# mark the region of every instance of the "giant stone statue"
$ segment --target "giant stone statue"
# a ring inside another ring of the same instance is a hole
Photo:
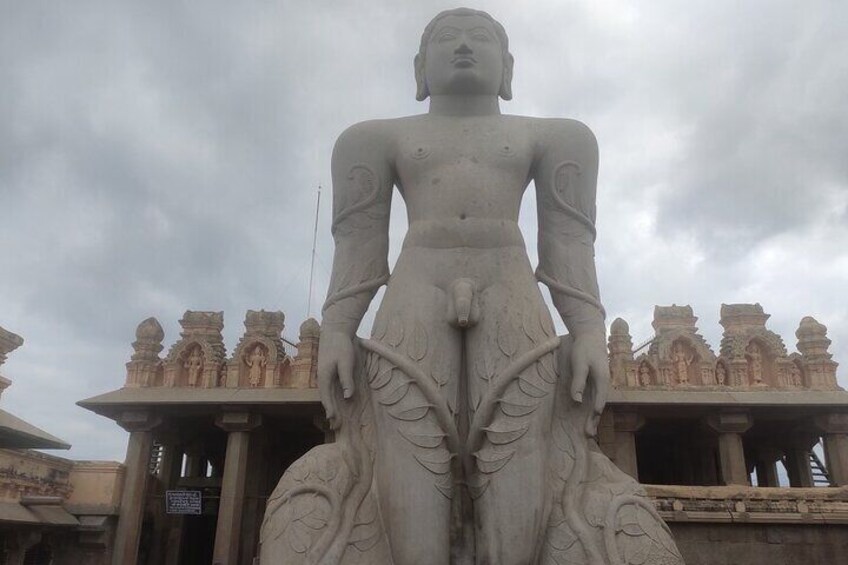
[[[418,100],[430,99],[428,114],[355,124],[338,138],[332,158],[335,254],[332,278],[324,309],[317,371],[322,400],[338,441],[314,448],[290,467],[269,499],[261,537],[261,565],[320,564],[366,565],[682,564],[670,533],[639,485],[602,455],[594,438],[609,382],[604,319],[594,264],[595,204],[598,152],[594,135],[580,122],[564,119],[540,119],[500,114],[499,98],[510,99],[513,61],[504,27],[483,11],[460,9],[439,13],[424,31],[414,63]],[[539,263],[534,275],[517,222],[522,195],[532,180],[538,193]],[[387,262],[389,215],[394,186],[406,202],[409,226],[396,267],[390,275]],[[355,333],[377,289],[387,286],[369,339],[358,338]],[[570,334],[558,337],[536,280],[546,285]]]

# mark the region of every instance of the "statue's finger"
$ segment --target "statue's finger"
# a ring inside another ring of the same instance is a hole
[[[320,399],[325,411],[327,419],[330,423],[331,428],[336,429],[336,413],[337,415],[335,398],[331,387],[322,385],[319,388]]]
[[[571,396],[575,402],[581,403],[583,399],[583,395],[587,378],[588,377],[589,367],[585,357],[577,352],[573,352],[571,364],[572,373]]]
[[[339,361],[338,368],[339,380],[341,385],[344,399],[348,399],[352,397],[354,392],[353,371],[353,357],[344,356]]]
[[[594,410],[597,415],[599,415],[603,412],[606,402],[609,389],[610,378],[608,369],[605,365],[598,368],[594,368],[593,371],[594,395]]]

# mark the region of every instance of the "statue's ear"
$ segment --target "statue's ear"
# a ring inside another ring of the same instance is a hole
[[[503,72],[501,87],[498,95],[504,100],[511,100],[513,96],[511,86],[513,75],[514,58],[511,54],[507,52],[504,57]]]
[[[414,59],[414,70],[417,89],[416,90],[416,100],[423,101],[429,97],[429,91],[427,87],[424,71],[424,61],[420,54],[417,54]]]

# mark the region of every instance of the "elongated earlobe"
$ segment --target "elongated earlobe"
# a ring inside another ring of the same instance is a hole
[[[504,100],[511,100],[513,96],[511,86],[513,75],[514,58],[510,53],[506,53],[504,60],[502,81],[499,96]]]
[[[424,62],[420,54],[415,56],[414,61],[414,70],[417,89],[416,90],[416,100],[423,101],[429,97],[429,91],[427,87],[424,71]]]

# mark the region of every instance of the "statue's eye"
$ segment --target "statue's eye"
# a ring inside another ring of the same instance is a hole
[[[444,33],[440,35],[439,34],[438,41],[441,42],[450,41],[455,39],[455,35],[452,33]]]
[[[473,39],[479,41],[489,41],[489,37],[483,33],[479,33],[472,36]]]

